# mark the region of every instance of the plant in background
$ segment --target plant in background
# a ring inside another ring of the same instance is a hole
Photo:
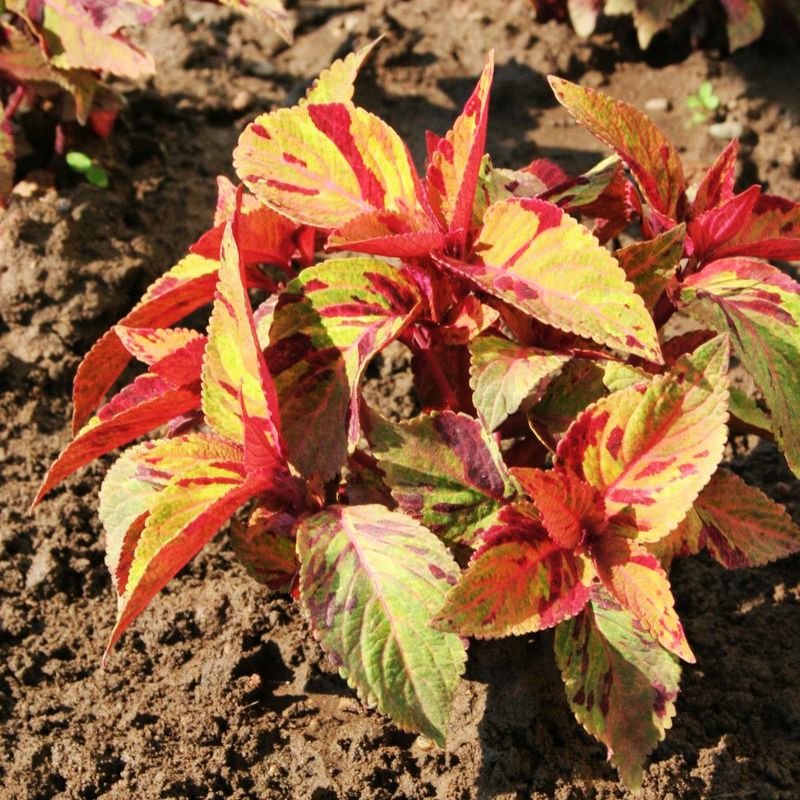
[[[704,124],[709,122],[720,105],[720,99],[714,92],[713,84],[707,80],[701,83],[696,93],[688,96],[686,102],[687,107],[692,113],[691,120],[691,124]]]
[[[612,16],[632,14],[640,47],[646,49],[656,34],[668,27],[670,23],[696,4],[696,0],[589,0],[530,0],[540,20],[553,18],[564,19],[568,17],[578,36],[587,37],[593,33],[601,14]],[[750,44],[762,36],[765,25],[764,10],[766,4],[764,0],[719,0],[727,16],[727,33],[730,49],[735,50]],[[791,1],[783,4],[789,12],[797,16],[797,10]]]
[[[643,761],[672,725],[682,661],[695,659],[675,609],[668,571],[672,559],[705,549],[727,568],[759,565],[800,550],[800,532],[781,506],[720,465],[729,430],[750,430],[779,443],[795,473],[800,471],[799,376],[800,285],[762,258],[800,259],[800,205],[753,188],[734,193],[735,141],[694,187],[687,187],[678,153],[653,124],[633,107],[557,78],[550,79],[558,101],[616,154],[575,179],[541,159],[519,170],[498,169],[484,152],[493,59],[447,135],[428,134],[427,170],[420,175],[394,129],[353,102],[353,81],[371,46],[332,64],[297,106],[261,115],[242,133],[233,157],[241,188],[221,178],[215,225],[86,356],[75,378],[73,440],[52,465],[35,501],[91,459],[158,429],[161,436],[125,449],[106,475],[99,502],[119,611],[109,650],[164,585],[241,509],[245,515],[232,526],[233,548],[258,580],[298,597],[323,648],[361,698],[402,726],[444,743],[451,701],[466,660],[464,637],[494,638],[555,628],[555,654],[575,716],[602,743],[628,786],[640,785]],[[396,339],[411,349],[416,390],[425,411],[407,422],[393,422],[364,404],[359,385],[369,362]],[[764,395],[770,413],[728,385],[731,348]],[[133,356],[147,369],[103,405],[99,405]],[[209,302],[213,307],[206,332],[169,326]],[[641,239],[613,252],[603,245],[635,221]],[[253,309],[250,298],[255,287],[269,294]],[[346,254],[321,259],[319,249]]]
[[[126,38],[128,30],[148,23],[164,6],[164,0],[52,0],[0,0],[0,209],[11,190],[14,176],[14,148],[12,120],[20,108],[42,101],[57,105],[61,119],[90,125],[99,135],[106,136],[111,132],[118,107],[117,97],[103,84],[103,75],[139,80],[155,73],[153,57]],[[280,0],[213,0],[266,22],[289,42],[291,38],[290,19]]]

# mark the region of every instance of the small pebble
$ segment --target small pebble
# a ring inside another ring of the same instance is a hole
[[[55,207],[57,211],[61,214],[68,214],[72,209],[72,202],[68,198],[62,197],[58,197],[55,203]]]
[[[658,97],[649,99],[645,103],[645,110],[651,112],[668,112],[671,108],[671,101],[667,98]]]
[[[740,122],[733,120],[725,120],[727,121],[711,124],[708,129],[710,135],[715,138],[726,141],[741,138],[744,133],[744,128]]]
[[[253,95],[249,92],[245,90],[241,90],[235,94],[231,102],[231,106],[234,111],[242,112],[248,109],[251,105],[253,101]]]
[[[421,735],[416,738],[414,742],[414,746],[421,750],[425,751],[429,751],[435,748],[435,743],[427,737]]]

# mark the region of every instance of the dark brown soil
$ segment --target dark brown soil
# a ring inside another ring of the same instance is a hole
[[[743,127],[742,180],[764,182],[774,191],[800,198],[799,51],[768,40],[725,61],[712,52],[687,53],[677,41],[663,41],[647,63],[637,56],[626,24],[585,44],[554,23],[535,26],[526,0],[331,0],[301,3],[297,42],[286,49],[269,33],[202,4],[175,4],[145,35],[160,64],[152,86],[126,89],[128,107],[112,139],[77,141],[110,170],[112,187],[103,192],[58,175],[58,190],[16,197],[0,222],[0,738],[0,798],[271,798],[330,799],[618,798],[627,796],[598,746],[580,731],[566,705],[547,635],[471,646],[467,677],[457,697],[447,753],[397,729],[359,703],[322,657],[297,607],[252,583],[234,561],[225,534],[181,574],[133,627],[105,671],[98,661],[116,613],[96,513],[96,491],[105,465],[95,465],[64,485],[33,518],[26,509],[49,462],[68,439],[69,384],[79,358],[99,332],[126,312],[152,278],[172,264],[211,220],[217,173],[230,173],[230,153],[239,130],[257,112],[300,97],[309,78],[345,49],[381,32],[387,36],[361,85],[360,100],[401,130],[421,160],[425,128],[444,131],[471,90],[487,49],[494,46],[499,61],[488,145],[498,165],[520,164],[538,155],[556,158],[570,171],[585,168],[598,158],[600,148],[554,105],[544,75],[559,72],[639,104],[663,97],[672,110],[652,112],[694,166],[709,162],[724,143],[711,138],[706,126],[687,127],[686,97],[708,76],[722,101],[720,116]],[[650,761],[643,796],[651,800],[746,798],[795,800],[800,792],[800,557],[757,571],[729,573],[702,557],[676,566],[673,585],[699,665],[686,669],[674,728]],[[798,513],[800,489],[772,448],[738,441],[733,467]],[[387,411],[410,413],[401,352],[373,369],[370,390]]]

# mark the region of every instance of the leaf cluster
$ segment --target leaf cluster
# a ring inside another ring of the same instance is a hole
[[[575,717],[602,742],[626,783],[639,784],[644,760],[672,724],[682,661],[695,659],[675,608],[668,572],[672,559],[706,550],[728,569],[762,564],[800,550],[800,531],[781,507],[720,465],[730,428],[775,440],[799,474],[800,286],[766,259],[800,260],[800,204],[751,188],[733,189],[738,144],[732,141],[695,187],[687,185],[678,151],[645,116],[627,104],[553,76],[554,96],[614,154],[583,175],[571,177],[543,159],[516,170],[495,167],[484,149],[494,62],[491,56],[465,108],[444,137],[429,133],[427,166],[422,176],[393,128],[353,102],[353,82],[372,45],[332,64],[297,106],[262,114],[242,132],[233,157],[241,187],[221,177],[214,225],[87,354],[75,377],[73,439],[50,469],[36,500],[90,460],[159,429],[161,435],[126,449],[105,476],[99,503],[119,610],[109,649],[163,587],[231,518],[234,549],[255,578],[300,600],[322,646],[360,697],[402,726],[444,742],[450,705],[466,660],[464,637],[494,638],[555,628],[555,655]],[[360,387],[368,364],[394,340],[409,348],[421,414],[403,423],[387,419],[364,403]],[[764,406],[730,386],[731,350],[759,387]],[[174,325],[209,303],[213,308],[204,333]],[[143,363],[142,374],[104,403],[131,358]],[[625,248],[611,245],[623,230],[635,237]]]
[[[99,135],[106,136],[111,131],[119,106],[117,96],[102,82],[106,76],[113,76],[135,80],[153,75],[156,69],[153,57],[128,38],[131,29],[147,24],[164,8],[164,0],[42,0],[3,0],[0,4],[0,209],[13,186],[15,158],[12,119],[21,106],[44,102],[60,105],[63,118],[90,125]],[[212,0],[265,22],[285,39],[291,41],[291,19],[281,0]]]
[[[593,33],[601,16],[631,15],[636,28],[639,45],[643,50],[648,48],[654,36],[669,27],[672,22],[698,4],[696,0],[530,0],[540,20],[568,18],[579,37],[588,37]],[[763,0],[719,0],[726,15],[726,30],[729,46],[732,51],[750,44],[762,36],[765,26],[765,14],[767,3]],[[787,12],[797,16],[796,10],[791,2],[782,4]]]

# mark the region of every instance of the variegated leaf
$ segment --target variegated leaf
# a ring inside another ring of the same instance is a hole
[[[293,515],[281,510],[275,510],[263,505],[257,505],[250,514],[246,524],[234,522],[231,527],[231,540],[235,554],[243,564],[249,575],[261,583],[278,592],[289,593],[296,589],[299,570],[294,532],[294,527],[297,521]]]
[[[183,328],[143,328],[118,325],[113,328],[125,348],[131,355],[147,365],[152,365],[183,348],[191,342],[205,342],[206,337],[196,331]]]
[[[800,372],[797,368],[800,349],[800,286],[786,274],[765,263],[743,259],[728,259],[712,263],[685,281],[680,290],[680,300],[687,312],[715,330],[729,332],[734,351],[761,391],[771,412],[773,432],[793,471],[800,475],[800,426],[797,419],[797,410],[800,399]]]
[[[157,593],[213,536],[228,519],[253,493],[244,472],[241,447],[216,437],[194,434],[190,436],[152,442],[132,453],[132,459],[141,469],[131,470],[128,465],[107,490],[118,494],[113,499],[113,511],[106,503],[106,514],[112,522],[114,535],[118,538],[126,522],[148,505],[146,521],[136,541],[119,600],[118,618],[106,650],[106,656],[129,624],[142,612]],[[140,485],[142,470],[145,478],[153,473],[159,481],[165,474],[169,479],[148,497]],[[123,544],[119,558],[113,549],[109,560],[118,564],[128,557]]]
[[[556,660],[564,681],[568,701],[578,720],[589,733],[606,745],[611,762],[615,765],[627,786],[634,790],[641,787],[643,761],[663,738],[673,719],[680,678],[680,664],[676,657],[663,648],[636,620],[603,590],[595,590],[595,597],[583,613],[556,627],[555,644]]]
[[[200,407],[200,374],[206,338],[198,334],[187,339],[185,344],[154,362],[148,372],[138,377],[98,410],[67,446],[51,466],[32,504],[37,505],[48,492],[72,473],[98,457],[130,442],[181,415]]]
[[[485,214],[483,228],[475,245],[475,254],[469,263],[442,256],[436,260],[469,279],[489,293],[547,324],[622,351],[636,354],[659,363],[661,358],[654,324],[643,303],[610,253],[598,243],[589,231],[554,205],[535,199],[512,199],[495,203]]]
[[[496,638],[545,630],[580,612],[589,599],[593,571],[588,561],[563,548],[548,537],[535,516],[523,506],[508,505],[500,510],[493,525],[483,536],[483,543],[457,584],[448,593],[445,605],[437,614],[434,623],[437,628],[479,638]]]
[[[367,435],[372,447],[372,451],[401,510],[417,519],[448,544],[460,542],[470,543],[503,502],[510,500],[515,491],[496,443],[477,420],[462,414],[443,412],[422,415],[406,423],[393,424],[373,412],[370,416]]]
[[[303,521],[298,528],[298,551],[301,563],[300,594],[322,645],[366,704],[375,706],[403,729],[419,731],[440,744],[444,743],[450,705],[466,659],[463,642],[457,635],[434,630],[429,623],[458,577],[458,567],[442,543],[419,523],[398,512],[392,512],[379,505],[341,507],[335,505]]]
[[[349,444],[354,445],[360,433],[359,388],[364,369],[372,357],[401,333],[417,314],[421,300],[416,285],[401,271],[387,263],[368,258],[330,259],[304,271],[282,292],[272,325],[267,359],[276,383],[282,423],[290,459],[307,476],[316,475],[326,480],[334,476],[344,464]]]
[[[473,207],[485,146],[490,92],[494,70],[494,57],[493,52],[488,55],[486,64],[477,86],[451,129],[444,138],[438,140],[437,146],[431,155],[426,175],[429,202],[442,227],[458,236],[460,242],[465,242],[473,221]]]
[[[220,262],[189,254],[152,285],[141,300],[118,324],[129,327],[169,326],[212,300]],[[131,357],[113,327],[97,341],[78,367],[73,388],[73,401],[74,405],[72,425],[73,434],[77,434],[90,418],[93,411],[124,370]]]
[[[795,261],[800,260],[800,203],[779,196],[760,194],[746,215],[742,223],[730,237],[721,241],[708,258],[721,259],[733,257],[744,257]]]
[[[407,232],[430,229],[431,223],[422,206],[422,188],[408,150],[396,132],[375,116],[349,103],[307,104],[262,115],[245,129],[234,152],[234,166],[241,180],[262,202],[298,222],[325,229],[337,229],[361,216],[378,212],[393,212],[404,222]]]
[[[495,430],[512,414],[519,410],[526,400],[539,398],[546,387],[572,356],[555,354],[538,348],[521,346],[507,339],[492,334],[475,338],[470,344],[471,362],[471,376],[470,385],[473,391],[473,401],[480,417],[490,432]]]
[[[0,210],[4,207],[13,187],[15,168],[15,147],[13,133],[10,122],[6,119],[2,102],[0,102]]]
[[[665,136],[645,115],[629,104],[615,100],[594,89],[582,87],[551,75],[549,80],[558,101],[593,135],[615,150],[631,171],[648,203],[659,212],[673,219],[681,218],[685,204],[685,180],[681,161],[677,151]]]
[[[510,470],[522,487],[531,498],[541,517],[542,523],[550,538],[564,548],[572,550],[603,530],[605,526],[605,506],[600,492],[568,471],[558,469],[545,471],[540,469],[519,468]]]
[[[800,530],[782,507],[774,502],[758,489],[745,483],[741,478],[725,470],[719,470],[698,497],[695,508],[704,526],[703,534],[706,546],[714,558],[726,567],[733,568],[760,566],[797,552],[800,548]]]
[[[684,519],[668,534],[655,542],[648,543],[644,545],[661,563],[664,568],[668,573],[674,558],[691,556],[699,553],[705,545],[704,525],[697,512],[694,505]]]
[[[263,472],[265,478],[285,466],[276,392],[257,338],[256,329],[236,240],[239,217],[236,213],[232,222],[228,224],[222,246],[219,275],[210,322],[202,376],[202,408],[208,425],[219,434],[244,446],[247,468]]]
[[[300,101],[299,105],[334,103],[350,103],[353,99],[355,81],[364,63],[381,38],[374,40],[356,51],[350,53],[342,59],[338,59],[322,72],[309,89],[304,99]]]
[[[622,535],[614,535],[613,522],[609,531],[593,540],[591,550],[599,577],[611,595],[665,648],[680,658],[694,664],[696,660],[688,644],[682,625],[674,608],[674,600],[667,575],[658,559],[645,548]]]
[[[90,11],[81,4],[62,0],[48,0],[43,6],[42,28],[50,54],[50,62],[53,66],[66,70],[83,69],[108,72],[121,77],[137,79],[152,75],[155,71],[155,63],[150,55],[125,39],[102,32],[96,24]]]
[[[763,34],[765,22],[760,3],[756,0],[720,0],[728,14],[727,26],[728,40],[731,51],[741,48],[752,43]]]
[[[615,256],[628,279],[634,286],[637,292],[643,299],[648,310],[653,311],[658,300],[675,274],[675,270],[683,255],[683,240],[686,232],[685,225],[681,224],[665,232],[653,239],[634,243],[616,251]]]
[[[700,346],[693,354],[680,358],[668,373],[654,377],[650,385],[636,385],[601,400],[585,411],[572,425],[558,447],[558,462],[603,492],[608,515],[612,515],[630,506],[635,513],[639,542],[658,541],[682,520],[721,460],[726,439],[729,350],[728,338],[724,334]]]
[[[608,393],[604,382],[605,370],[592,360],[581,358],[576,358],[567,363],[546,389],[544,396],[528,413],[530,427],[549,449],[554,450],[556,446],[576,417],[588,407]]]

